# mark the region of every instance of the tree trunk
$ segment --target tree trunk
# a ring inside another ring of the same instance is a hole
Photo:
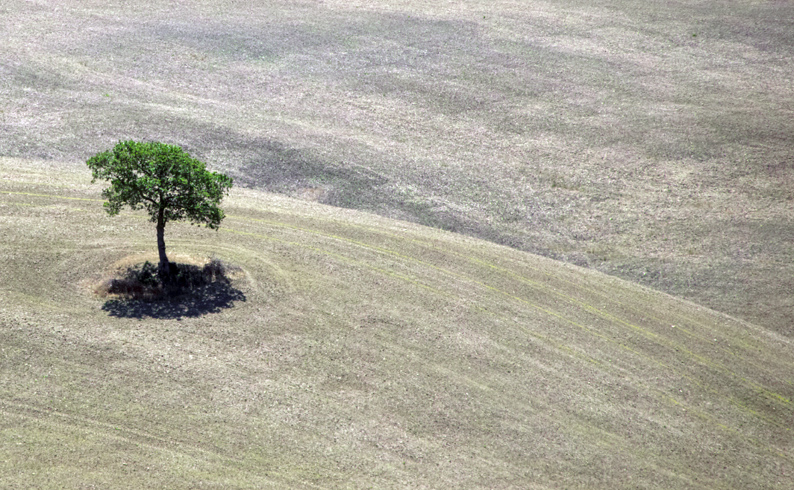
[[[157,238],[159,258],[159,275],[164,282],[167,282],[170,276],[170,264],[166,254],[164,235],[165,222],[164,215],[164,208],[160,208],[158,216],[157,228]]]

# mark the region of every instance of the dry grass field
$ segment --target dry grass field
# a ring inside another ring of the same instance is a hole
[[[0,162],[0,459],[0,488],[27,488],[387,488],[790,489],[794,469],[793,341],[786,336],[603,274],[462,235],[247,189],[233,189],[226,206],[228,216],[218,233],[176,222],[166,229],[172,260],[198,264],[212,256],[238,268],[228,289],[168,303],[123,302],[93,292],[119,269],[156,257],[153,225],[139,212],[108,218],[87,169],[62,170],[59,163],[2,158]]]
[[[0,156],[49,159],[73,168],[121,139],[159,140],[182,146],[193,155],[235,175],[238,184],[447,229],[606,272],[716,309],[791,336],[794,323],[794,155],[794,2],[727,0],[660,2],[637,0],[484,1],[265,1],[5,1],[0,8]]]
[[[4,0],[0,5],[0,488],[185,488],[792,489],[794,470],[794,2],[742,0],[651,2],[636,0],[463,1],[377,0],[231,1]],[[107,217],[84,160],[125,138],[173,143],[236,179],[220,232],[170,223],[165,236],[171,259],[200,267],[214,258],[230,266],[231,281],[170,302],[128,301],[105,294],[109,280],[157,255],[154,228],[141,213]]]

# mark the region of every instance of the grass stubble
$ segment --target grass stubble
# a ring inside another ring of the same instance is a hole
[[[595,272],[457,234],[252,190],[234,189],[226,207],[228,216],[218,233],[174,222],[167,229],[167,244],[175,261],[199,264],[209,255],[238,268],[230,283],[241,295],[229,305],[199,314],[136,310],[137,315],[114,315],[105,307],[111,299],[95,295],[95,286],[118,270],[153,258],[154,229],[142,213],[104,217],[98,187],[85,185],[87,170],[47,174],[46,163],[4,159],[0,168],[0,297],[0,353],[3,381],[0,385],[0,486],[11,488],[200,488],[788,488],[793,467],[791,430],[794,362],[790,338],[699,306]]]
[[[473,1],[451,5],[413,0],[401,2],[281,2],[241,6],[233,2],[148,2],[145,8],[112,2],[10,2],[0,12],[3,50],[0,156],[49,159],[74,166],[123,138],[162,140],[185,147],[191,154],[233,174],[238,184],[439,227],[606,272],[711,307],[790,336],[794,318],[794,232],[792,214],[794,103],[794,6],[789,2],[645,2],[636,0],[531,2]]]
[[[3,48],[0,125],[0,163],[0,246],[1,484],[14,488],[80,487],[365,488],[788,488],[792,473],[792,214],[792,6],[784,2],[651,5],[646,2],[470,2],[449,8],[435,2],[328,2],[321,6],[286,2],[242,9],[229,2],[194,2],[189,12],[164,2],[147,2],[145,8],[108,2],[9,3],[0,9]],[[169,224],[168,245],[190,263],[215,255],[243,270],[226,301],[164,309],[111,309],[91,289],[123,261],[150,259],[154,231],[141,215],[104,218],[82,161],[121,138],[156,139],[180,145],[250,187],[428,225],[514,247],[504,247],[382,218],[238,188],[220,233]],[[749,323],[602,275],[522,253],[516,248],[600,270],[745,318]]]

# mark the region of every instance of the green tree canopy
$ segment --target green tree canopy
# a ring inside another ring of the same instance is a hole
[[[165,252],[164,229],[167,222],[177,220],[189,220],[192,224],[203,225],[216,230],[224,217],[224,212],[217,206],[232,186],[232,179],[224,174],[207,171],[204,163],[192,158],[179,147],[158,142],[145,142],[125,141],[119,143],[111,150],[96,154],[86,162],[92,172],[94,182],[98,179],[110,181],[110,187],[104,189],[102,194],[107,200],[104,206],[110,216],[116,215],[125,204],[134,210],[145,209],[157,227],[158,250],[160,260],[159,269],[161,277],[166,278],[170,270],[169,262]]]

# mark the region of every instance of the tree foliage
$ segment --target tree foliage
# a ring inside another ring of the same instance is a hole
[[[110,181],[110,186],[101,193],[108,201],[103,205],[110,216],[116,215],[125,204],[134,210],[145,209],[149,214],[151,221],[157,223],[158,245],[161,275],[167,274],[169,264],[165,251],[163,232],[166,222],[187,220],[194,224],[217,229],[224,217],[224,212],[217,206],[232,186],[232,179],[224,174],[207,171],[204,163],[192,158],[179,147],[158,142],[122,141],[110,150],[96,154],[87,161],[88,167],[92,170],[93,182],[99,179]]]

